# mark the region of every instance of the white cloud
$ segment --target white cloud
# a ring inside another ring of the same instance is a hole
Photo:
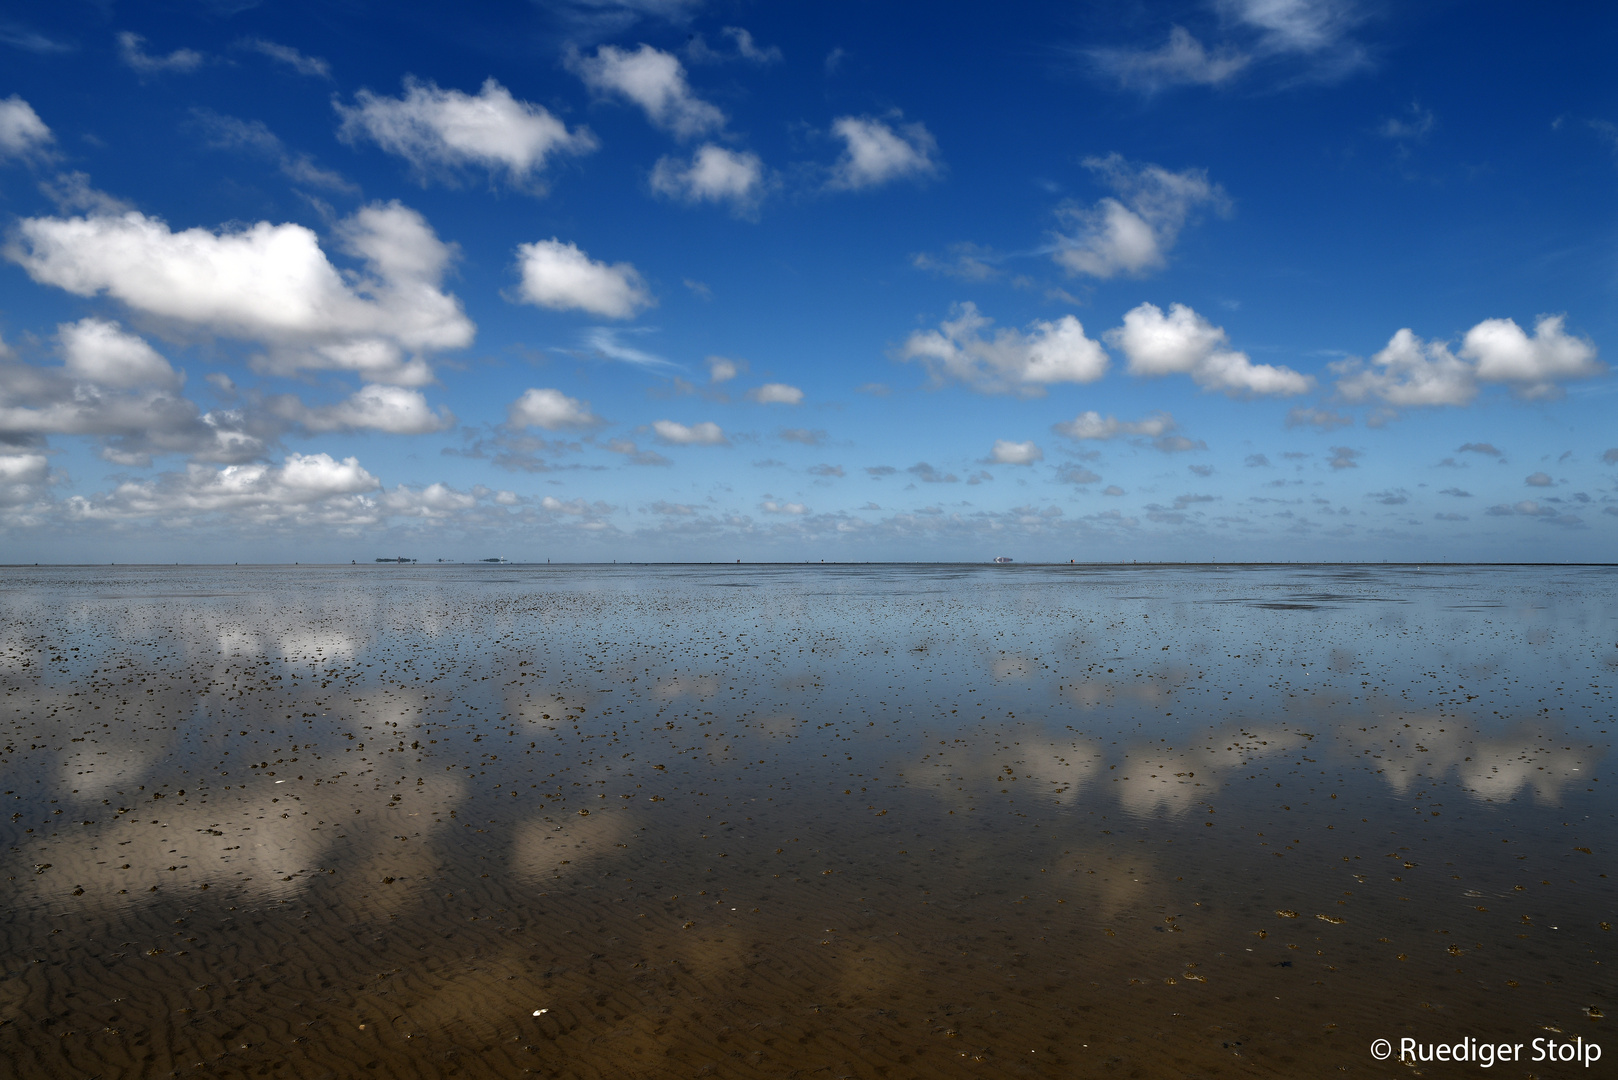
[[[43,499],[50,479],[49,460],[41,453],[0,453],[0,507],[11,508],[28,505]]]
[[[782,383],[768,383],[749,390],[746,395],[749,400],[761,404],[775,404],[798,405],[803,401],[804,394],[801,389]]]
[[[355,430],[372,430],[401,435],[424,434],[448,429],[454,425],[455,417],[443,406],[435,413],[420,390],[374,384],[365,386],[345,400],[330,406],[311,408],[289,394],[269,403],[275,414],[312,432]]]
[[[99,439],[101,457],[121,465],[148,465],[155,453],[185,453],[200,461],[244,461],[261,455],[280,426],[230,409],[203,414],[193,402],[177,394],[182,378],[147,342],[112,322],[90,318],[58,327],[59,350],[65,362],[59,369],[20,364],[0,364],[0,444],[31,446],[52,435],[80,435]]]
[[[706,361],[712,383],[720,384],[735,378],[739,373],[747,369],[747,364],[745,360],[740,361],[718,356],[709,356]]]
[[[1147,377],[1178,373],[1189,374],[1199,386],[1233,396],[1254,395],[1288,396],[1306,392],[1315,384],[1312,378],[1283,366],[1255,364],[1243,353],[1230,350],[1226,333],[1183,304],[1172,304],[1167,315],[1152,303],[1143,303],[1125,314],[1123,326],[1107,331],[1106,340],[1126,354],[1130,374]]]
[[[1171,28],[1168,40],[1162,47],[1152,50],[1109,48],[1091,49],[1088,54],[1098,70],[1117,79],[1121,86],[1153,93],[1174,85],[1218,85],[1228,81],[1248,67],[1252,57],[1228,48],[1211,52],[1184,28],[1177,25]]]
[[[1108,440],[1123,436],[1161,437],[1178,427],[1172,415],[1160,411],[1135,422],[1120,421],[1111,415],[1104,417],[1098,412],[1092,410],[1081,413],[1072,420],[1054,425],[1052,431],[1076,440]]]
[[[192,464],[182,473],[169,473],[147,481],[122,483],[109,493],[95,497],[74,497],[66,504],[71,515],[87,519],[164,518],[177,525],[201,515],[226,514],[237,525],[274,522],[285,518],[336,521],[346,524],[376,521],[376,500],[365,497],[380,488],[380,482],[352,457],[339,461],[324,453],[306,455],[291,453],[279,467],[265,464],[232,465],[219,470]]]
[[[620,95],[640,106],[653,124],[682,139],[695,137],[724,128],[726,118],[718,108],[696,96],[688,84],[683,66],[674,55],[643,44],[635,51],[629,52],[610,45],[600,46],[594,56],[573,52],[567,57],[567,66],[597,93]]]
[[[903,125],[897,130],[884,120],[868,117],[845,116],[834,120],[831,131],[845,142],[844,155],[833,165],[829,188],[853,190],[876,186],[898,179],[933,176],[939,172],[936,141],[921,122]]]
[[[593,354],[602,358],[628,363],[649,369],[684,371],[679,366],[658,355],[634,347],[621,340],[619,329],[608,327],[590,327],[581,336],[584,346]],[[636,328],[627,332],[647,333],[645,328]]]
[[[1045,386],[1054,383],[1089,383],[1103,377],[1109,360],[1099,343],[1086,337],[1079,321],[1069,314],[1055,321],[1032,322],[1026,333],[1006,327],[985,335],[993,320],[980,314],[972,302],[957,305],[953,319],[944,321],[939,330],[913,331],[899,351],[899,360],[920,360],[936,382],[958,381],[982,393],[1015,393],[1025,396],[1043,396]]]
[[[28,102],[14,94],[8,98],[0,99],[0,158],[36,159],[47,155],[49,147],[54,140],[53,134]]]
[[[1354,64],[1364,60],[1360,48],[1346,40],[1347,33],[1360,18],[1355,0],[1221,0],[1220,5],[1228,15],[1260,33],[1259,47],[1262,52],[1278,53],[1317,54],[1329,50],[1344,50],[1347,54],[1339,59],[1340,64]]]
[[[120,57],[127,66],[141,75],[151,75],[169,72],[187,73],[196,70],[206,61],[201,53],[185,48],[178,49],[165,56],[154,56],[144,51],[145,37],[134,33],[124,32],[117,35]]]
[[[1475,360],[1477,376],[1482,381],[1514,384],[1515,393],[1528,398],[1542,398],[1558,393],[1557,381],[1594,377],[1606,369],[1598,360],[1596,347],[1586,339],[1566,334],[1564,315],[1539,317],[1531,339],[1512,319],[1488,319],[1475,325],[1465,336],[1459,355]]]
[[[1121,86],[1152,93],[1177,85],[1221,85],[1256,67],[1259,60],[1306,59],[1310,65],[1309,78],[1334,80],[1368,64],[1366,50],[1348,35],[1362,17],[1360,0],[1215,0],[1228,30],[1235,30],[1242,44],[1227,44],[1210,50],[1181,26],[1172,26],[1167,43],[1157,49],[1093,48],[1085,51],[1096,71],[1117,79]]]
[[[269,351],[257,364],[279,374],[305,369],[349,370],[372,381],[419,385],[432,379],[425,355],[470,344],[475,330],[457,299],[439,288],[455,249],[441,242],[418,213],[395,202],[366,206],[334,230],[342,249],[364,261],[368,273],[347,276],[329,262],[312,230],[300,225],[261,222],[241,230],[215,233],[198,227],[175,233],[164,221],[135,212],[68,218],[32,218],[21,221],[5,256],[23,267],[34,280],[86,297],[104,293],[133,309],[187,328],[262,343]]]
[[[728,441],[720,427],[712,421],[702,422],[689,426],[670,420],[656,420],[651,426],[659,438],[666,443],[674,445],[728,445]]]
[[[599,143],[584,126],[569,132],[565,124],[542,106],[516,99],[500,84],[490,77],[476,96],[407,78],[403,98],[383,97],[361,89],[353,107],[333,103],[342,118],[340,137],[351,142],[366,138],[410,162],[422,177],[475,165],[492,170],[503,168],[513,184],[531,185],[553,155],[561,154],[579,155],[594,151]]]
[[[1385,348],[1372,356],[1369,368],[1356,359],[1333,363],[1332,369],[1343,376],[1336,384],[1337,394],[1347,401],[1356,403],[1376,399],[1398,406],[1466,405],[1476,397],[1478,390],[1473,366],[1453,354],[1444,342],[1425,342],[1406,327],[1396,332]]]
[[[1103,158],[1086,159],[1085,165],[1100,175],[1120,196],[1103,198],[1090,208],[1067,204],[1057,210],[1058,215],[1074,232],[1057,235],[1052,258],[1068,272],[1106,279],[1119,275],[1139,276],[1166,265],[1167,255],[1193,211],[1207,205],[1222,213],[1229,205],[1222,189],[1208,180],[1205,170],[1190,169],[1175,173],[1156,165],[1134,166],[1115,153]]]
[[[326,79],[331,79],[330,64],[325,59],[305,55],[295,48],[259,38],[248,38],[239,43],[241,47],[261,54],[287,66],[301,75]]]
[[[100,385],[125,389],[142,386],[177,389],[182,380],[166,359],[142,338],[126,331],[117,322],[88,317],[76,323],[58,325],[58,335],[66,370],[74,376]]]
[[[1535,472],[1524,479],[1527,486],[1544,487],[1549,487],[1554,486],[1555,482],[1549,475],[1543,472]]]
[[[735,214],[746,217],[755,212],[766,188],[765,170],[760,158],[754,153],[733,151],[711,143],[701,146],[689,161],[666,156],[659,159],[649,177],[653,191],[689,203],[707,202],[730,203]]]
[[[563,243],[554,239],[519,245],[517,249],[521,279],[519,294],[523,301],[555,310],[581,310],[608,318],[629,319],[640,309],[655,303],[638,271],[628,262],[613,264],[592,260],[573,243]]]
[[[1032,441],[1017,442],[1006,440],[995,440],[989,459],[992,463],[1010,465],[1030,465],[1044,458],[1042,450]]]
[[[1336,385],[1338,394],[1350,403],[1376,399],[1398,406],[1465,406],[1477,397],[1480,382],[1509,384],[1517,396],[1532,400],[1560,395],[1560,381],[1594,377],[1606,370],[1589,340],[1565,332],[1565,316],[1540,316],[1531,338],[1512,319],[1485,319],[1467,332],[1457,355],[1443,341],[1425,342],[1408,329],[1400,329],[1385,348],[1372,357],[1369,366],[1357,359],[1335,362],[1331,369],[1341,376]]]
[[[591,411],[589,402],[567,396],[558,390],[549,388],[529,388],[508,408],[508,422],[513,428],[539,427],[548,430],[583,429],[600,425],[603,421]]]
[[[761,508],[768,513],[798,516],[806,514],[809,510],[804,504],[795,502],[779,502],[772,500],[766,500],[761,503]]]
[[[458,491],[438,481],[418,490],[402,485],[383,494],[380,503],[383,510],[392,515],[409,518],[432,520],[450,519],[471,510],[477,503],[477,495]]]

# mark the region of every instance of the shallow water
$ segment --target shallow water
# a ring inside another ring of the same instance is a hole
[[[1614,803],[1608,771],[1618,667],[1618,569],[1583,567],[839,567],[815,566],[48,568],[0,570],[0,762],[6,923],[0,933],[0,1056],[21,1076],[927,1076],[1403,1075],[1408,1067],[1372,1059],[1371,1040],[1580,1040],[1606,1046],[1602,1066],[1515,1063],[1506,1075],[1596,1075],[1611,1064]]]

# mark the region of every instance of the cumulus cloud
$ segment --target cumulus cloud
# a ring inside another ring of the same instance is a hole
[[[1559,396],[1564,381],[1593,377],[1605,371],[1592,342],[1565,332],[1565,315],[1540,316],[1530,337],[1512,319],[1486,319],[1467,331],[1459,351],[1453,353],[1445,342],[1425,342],[1407,328],[1397,331],[1385,348],[1372,357],[1369,366],[1354,358],[1331,365],[1339,377],[1337,394],[1352,403],[1376,398],[1398,406],[1465,406],[1475,399],[1482,383],[1506,384],[1520,398],[1537,399]]]
[[[1589,340],[1566,333],[1564,315],[1548,315],[1538,318],[1531,338],[1512,319],[1487,319],[1470,329],[1465,336],[1460,354],[1475,361],[1477,378],[1482,381],[1511,384],[1518,395],[1527,398],[1543,398],[1557,395],[1560,381],[1593,377],[1602,373],[1606,367],[1597,360],[1597,350]]]
[[[1555,482],[1549,475],[1543,472],[1536,472],[1524,478],[1526,486],[1543,487],[1549,487],[1554,486]]]
[[[1166,265],[1168,254],[1191,215],[1205,205],[1224,212],[1229,202],[1220,186],[1210,183],[1204,170],[1190,169],[1177,173],[1152,164],[1136,166],[1115,153],[1103,158],[1089,158],[1084,163],[1118,194],[1086,207],[1069,203],[1058,208],[1057,214],[1070,231],[1056,234],[1051,257],[1069,273],[1105,279],[1120,275],[1141,276]]]
[[[86,297],[105,294],[142,313],[182,327],[260,343],[269,351],[256,362],[260,368],[283,374],[305,369],[348,370],[375,381],[418,386],[432,379],[426,356],[470,344],[475,330],[457,299],[439,287],[455,249],[441,242],[419,213],[396,202],[369,205],[339,224],[335,233],[341,249],[364,262],[366,273],[346,275],[329,261],[313,231],[301,225],[260,222],[241,230],[213,232],[199,227],[175,232],[163,221],[134,212],[66,218],[31,218],[22,220],[4,254],[37,281]]]
[[[650,185],[655,192],[691,204],[702,202],[728,203],[736,216],[749,217],[755,213],[767,186],[765,169],[760,158],[752,152],[732,150],[710,143],[699,148],[689,160],[666,156],[659,159],[650,175]]]
[[[522,244],[517,247],[518,266],[521,277],[518,295],[522,301],[554,310],[581,310],[607,318],[628,319],[639,310],[655,303],[638,271],[627,261],[613,264],[592,260],[574,244],[553,239]]]
[[[240,47],[258,53],[287,66],[300,75],[325,79],[331,79],[330,64],[322,58],[305,55],[295,48],[260,38],[248,38],[239,42]]]
[[[1252,57],[1229,47],[1211,51],[1184,28],[1177,25],[1170,28],[1168,40],[1158,49],[1099,48],[1088,50],[1088,55],[1096,70],[1117,80],[1121,87],[1152,93],[1177,85],[1220,85],[1230,80],[1249,66]]]
[[[761,404],[775,404],[798,405],[803,401],[804,394],[801,389],[782,383],[768,383],[747,391],[746,397],[753,402]]]
[[[1069,315],[1054,321],[1032,322],[1025,333],[1008,327],[987,333],[994,320],[980,314],[972,302],[957,305],[939,330],[913,331],[898,352],[898,359],[923,363],[936,385],[956,380],[979,392],[1042,396],[1046,386],[1056,383],[1090,383],[1103,377],[1109,361],[1100,343],[1086,337],[1078,319]]]
[[[1425,342],[1408,329],[1400,329],[1385,348],[1374,355],[1368,367],[1355,360],[1339,361],[1332,368],[1343,376],[1336,383],[1337,394],[1348,401],[1356,403],[1375,398],[1400,406],[1465,405],[1474,399],[1478,391],[1473,366],[1454,355],[1444,342]]]
[[[881,118],[846,116],[834,120],[831,131],[846,144],[841,158],[833,165],[828,187],[843,190],[855,190],[877,186],[899,179],[929,177],[937,174],[940,167],[936,159],[937,147],[935,140],[922,123],[902,124],[897,129]]]
[[[1231,396],[1288,396],[1306,392],[1313,386],[1313,379],[1284,366],[1254,364],[1246,354],[1228,349],[1226,331],[1213,325],[1184,304],[1172,304],[1167,315],[1152,303],[1143,303],[1125,314],[1123,326],[1107,331],[1106,341],[1125,352],[1129,373],[1140,376],[1157,376],[1184,372],[1205,389],[1221,391]]]
[[[1061,467],[1058,471],[1058,477],[1061,481],[1079,486],[1084,486],[1100,482],[1102,477],[1086,467],[1074,463],[1070,463]],[[1122,494],[1121,490],[1117,493]]]
[[[747,361],[716,356],[709,356],[705,362],[710,374],[710,381],[714,384],[721,384],[735,378],[738,374],[747,370]]]
[[[1090,410],[1080,414],[1071,421],[1058,423],[1051,429],[1057,433],[1076,440],[1107,440],[1123,436],[1142,436],[1150,438],[1160,437],[1173,430],[1177,425],[1171,414],[1160,411],[1138,421],[1120,421],[1110,414],[1104,417],[1098,411]]]
[[[423,180],[432,175],[449,178],[465,167],[481,167],[492,172],[503,169],[512,184],[532,187],[550,158],[560,154],[579,155],[594,151],[599,143],[586,127],[572,130],[542,106],[519,100],[491,77],[476,96],[406,77],[402,98],[384,97],[362,88],[353,107],[333,102],[341,118],[340,137],[349,142],[368,140],[409,162]]]
[[[760,504],[762,509],[767,513],[799,516],[807,513],[808,509],[804,504],[796,502],[778,502],[774,500],[765,500]]]
[[[35,160],[48,156],[50,146],[54,141],[53,134],[29,103],[14,93],[8,98],[0,99],[0,159]]]
[[[548,430],[585,429],[599,426],[603,421],[591,411],[589,402],[567,396],[558,390],[549,388],[529,388],[508,408],[508,424],[514,428],[538,427]]]
[[[87,317],[75,323],[59,325],[58,334],[66,370],[74,376],[104,386],[126,389],[141,386],[151,386],[177,390],[182,380],[166,359],[141,337],[126,331],[115,321]]]
[[[345,400],[332,405],[312,408],[290,394],[273,399],[268,405],[275,414],[312,432],[371,430],[404,435],[424,434],[448,429],[455,424],[455,417],[443,406],[436,413],[419,390],[373,384],[365,386]]]
[[[1604,464],[1618,464],[1618,447],[1610,448],[1603,452],[1601,459]]]
[[[840,465],[824,463],[810,467],[807,471],[812,475],[824,478],[842,478],[846,476],[844,468]]]
[[[241,461],[260,456],[281,425],[229,409],[204,414],[178,391],[183,379],[145,340],[126,331],[116,322],[90,318],[57,327],[58,350],[64,362],[60,369],[0,362],[0,445],[34,447],[51,435],[79,435],[98,439],[102,457],[119,465],[144,466],[158,453],[182,453],[204,461]]]
[[[1032,441],[1017,442],[1008,440],[996,440],[992,448],[988,459],[991,463],[1011,465],[1030,465],[1044,458],[1042,450]]]
[[[45,497],[51,478],[48,459],[44,454],[0,452],[0,508],[13,509],[40,501]]]
[[[702,422],[689,426],[670,420],[656,420],[651,425],[658,438],[670,445],[728,445],[728,441],[719,425],[710,421]]]
[[[165,518],[176,524],[205,515],[227,513],[238,524],[269,523],[290,517],[315,521],[337,517],[346,523],[376,520],[376,500],[367,496],[381,488],[380,482],[352,457],[339,461],[324,453],[304,455],[292,452],[277,466],[262,464],[231,465],[218,470],[199,465],[144,481],[122,483],[106,495],[68,499],[69,514],[84,519]]]
[[[145,37],[131,32],[124,32],[117,35],[120,59],[130,68],[141,75],[155,75],[169,72],[188,73],[194,71],[203,65],[206,60],[202,53],[186,48],[178,49],[164,56],[151,55],[145,51]]]
[[[696,96],[689,86],[683,66],[674,55],[643,44],[633,52],[608,45],[600,46],[593,57],[574,51],[567,56],[566,65],[596,93],[621,96],[641,107],[651,123],[681,139],[691,138],[722,129],[727,121],[721,110]]]

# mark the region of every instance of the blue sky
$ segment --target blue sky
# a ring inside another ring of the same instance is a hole
[[[376,556],[539,559],[1210,559],[1610,560],[1618,527],[1618,427],[1612,417],[1618,100],[1607,54],[1616,19],[1603,5],[1379,5],[1326,0],[958,7],[593,0],[499,5],[174,3],[61,3],[0,18],[0,215],[0,531],[8,561],[366,560]]]

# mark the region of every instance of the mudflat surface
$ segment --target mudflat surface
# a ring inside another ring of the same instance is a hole
[[[1371,1057],[1372,1040],[1579,1040],[1606,1044],[1603,1065],[1499,1063],[1493,1076],[1592,1076],[1612,1067],[1614,808],[1609,754],[1618,680],[1618,570],[1556,567],[815,567],[40,568],[0,570],[0,890],[0,1056],[17,1077],[320,1076],[787,1077],[1406,1075],[1410,1067]]]

